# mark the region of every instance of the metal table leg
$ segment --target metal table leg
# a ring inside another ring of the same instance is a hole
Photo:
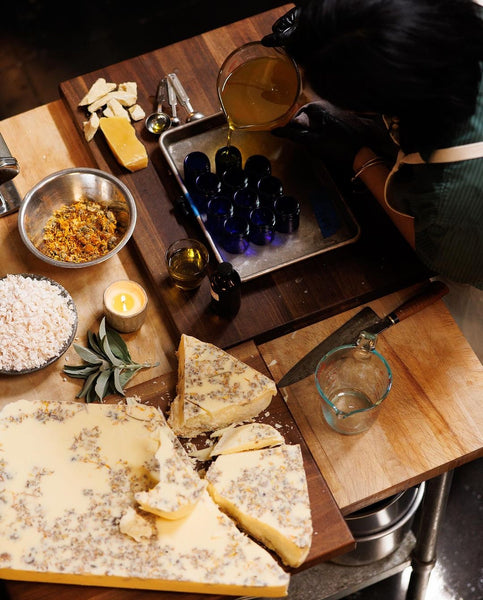
[[[431,572],[436,562],[436,550],[437,540],[451,486],[453,471],[449,471],[426,482],[426,490],[419,518],[419,527],[416,537],[416,544],[412,556],[412,571],[406,596],[406,600],[424,600]]]

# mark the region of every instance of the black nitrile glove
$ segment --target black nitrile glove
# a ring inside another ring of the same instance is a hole
[[[385,129],[371,116],[360,116],[350,112],[341,110],[324,101],[318,101],[307,104],[300,109],[292,120],[286,126],[272,130],[273,135],[286,138],[305,145],[312,154],[332,163],[337,163],[351,168],[356,154],[362,146],[368,146],[383,155],[390,153],[393,145]]]
[[[299,15],[301,10],[300,7],[294,7],[276,21],[275,22],[272,27],[272,33],[263,37],[261,41],[262,45],[269,47],[285,46],[296,29]]]

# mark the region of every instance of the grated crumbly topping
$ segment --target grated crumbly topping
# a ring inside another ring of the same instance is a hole
[[[70,299],[62,294],[62,289],[48,280],[10,274],[0,280],[0,369],[5,370],[18,371],[40,367],[60,352],[71,336],[76,319],[76,315]]]

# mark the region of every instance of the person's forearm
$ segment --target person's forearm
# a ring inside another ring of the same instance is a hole
[[[353,166],[354,174],[362,171],[358,177],[366,186],[372,194],[386,211],[386,204],[384,198],[385,183],[390,170],[387,167],[383,162],[374,164],[365,168],[363,167],[378,156],[369,148],[364,147],[359,150],[354,159]]]
[[[415,247],[413,219],[389,208],[385,200],[385,188],[386,180],[390,172],[387,166],[382,162],[377,162],[377,155],[370,148],[364,147],[359,150],[354,159],[353,168],[355,174],[359,174],[357,178],[362,181],[384,210],[409,244],[414,248]]]

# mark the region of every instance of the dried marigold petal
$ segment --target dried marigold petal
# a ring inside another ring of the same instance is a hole
[[[87,198],[83,198],[69,205],[64,205],[55,211],[45,225],[42,243],[39,250],[47,256],[61,261],[78,263],[87,262],[105,255],[116,246],[122,234],[119,224],[112,210],[98,203]]]

